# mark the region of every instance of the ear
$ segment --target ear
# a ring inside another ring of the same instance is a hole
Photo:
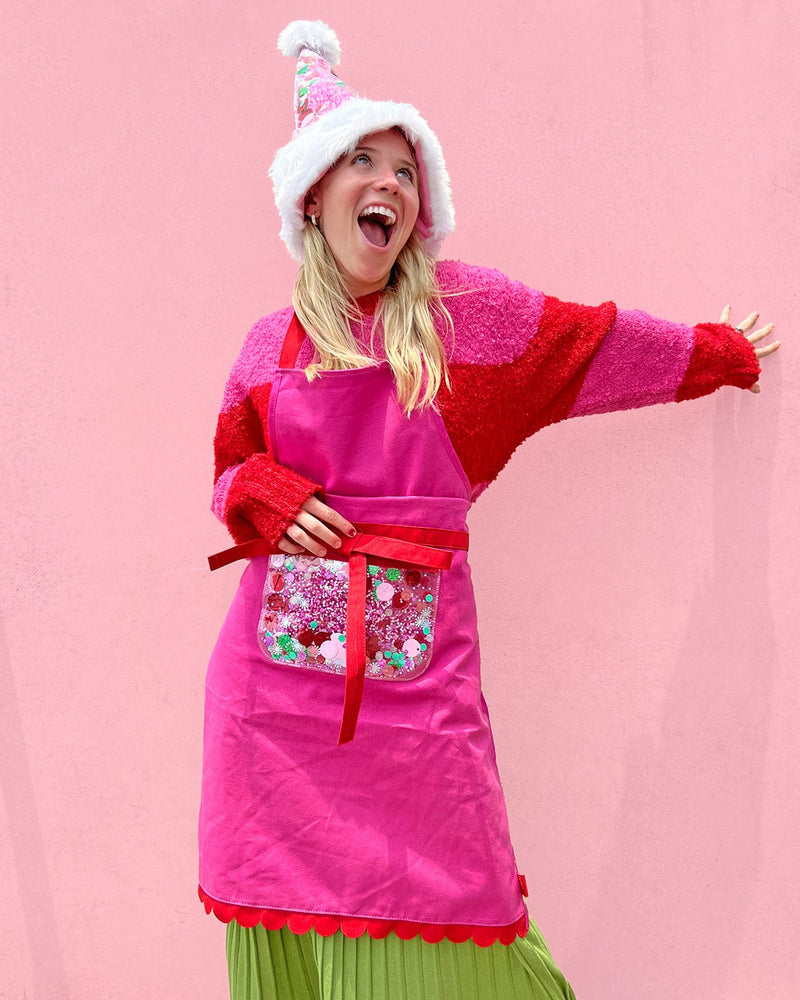
[[[304,203],[305,209],[305,215],[307,216],[311,214],[320,215],[321,206],[321,202],[319,189],[319,185],[313,185],[306,194]]]

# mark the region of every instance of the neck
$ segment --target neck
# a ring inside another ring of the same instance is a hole
[[[388,283],[388,277],[387,279],[369,283],[343,276],[346,286],[354,298],[359,299],[374,294],[383,290]]]

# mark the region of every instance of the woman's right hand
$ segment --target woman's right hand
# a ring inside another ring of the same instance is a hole
[[[281,551],[292,554],[306,552],[314,556],[324,557],[327,553],[327,548],[339,548],[342,542],[336,531],[343,535],[355,535],[356,529],[350,522],[313,494],[302,506],[296,517],[277,542],[277,546]]]

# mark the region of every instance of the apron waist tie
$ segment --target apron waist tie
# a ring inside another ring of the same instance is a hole
[[[453,549],[468,550],[468,533],[463,531],[402,525],[389,525],[354,522],[357,532],[353,538],[341,537],[341,548],[328,548],[324,558],[348,561],[348,591],[345,635],[346,643],[346,666],[344,704],[338,744],[343,744],[353,739],[362,699],[366,665],[366,601],[367,557],[399,563],[415,568],[446,570],[452,566]],[[286,554],[274,544],[262,539],[253,539],[210,556],[208,560],[210,568],[214,570],[240,559],[276,554]]]

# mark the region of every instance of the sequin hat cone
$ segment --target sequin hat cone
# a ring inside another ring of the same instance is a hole
[[[294,133],[291,141],[277,152],[269,172],[282,222],[281,235],[293,257],[300,263],[303,259],[304,198],[311,186],[343,155],[353,150],[364,135],[398,126],[402,129],[414,150],[419,170],[420,208],[416,229],[431,255],[436,256],[444,238],[455,226],[449,178],[439,140],[417,110],[409,104],[368,100],[356,94],[331,70],[340,60],[340,46],[334,31],[321,21],[294,21],[279,35],[278,48],[283,54],[296,59]]]

